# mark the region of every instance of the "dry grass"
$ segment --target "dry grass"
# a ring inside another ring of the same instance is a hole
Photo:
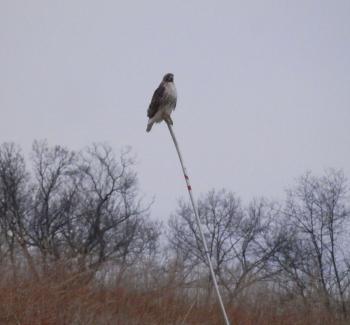
[[[128,325],[199,324],[210,325],[223,324],[219,310],[215,304],[197,304],[181,295],[178,290],[163,288],[153,289],[147,292],[119,287],[109,287],[103,286],[86,274],[74,274],[65,272],[64,268],[58,267],[50,271],[50,275],[42,276],[38,282],[29,277],[22,276],[16,279],[3,277],[0,283],[0,324],[45,325],[63,324],[76,325],[100,325],[115,324]],[[296,304],[282,305],[269,294],[256,298],[254,303],[250,302],[241,303],[228,308],[229,317],[235,324],[244,325],[333,325],[342,323],[327,316],[325,312],[318,310],[302,310]]]

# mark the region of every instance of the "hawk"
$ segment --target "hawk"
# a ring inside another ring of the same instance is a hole
[[[147,111],[147,115],[149,119],[148,122],[146,131],[149,132],[155,122],[159,123],[164,120],[172,125],[174,125],[170,115],[176,106],[177,99],[177,95],[176,88],[174,82],[174,75],[171,73],[167,73],[158,87],[155,91],[152,97],[151,102]]]

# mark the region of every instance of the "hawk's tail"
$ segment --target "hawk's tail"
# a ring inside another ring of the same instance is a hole
[[[147,127],[146,132],[150,132],[152,128],[153,124],[153,122],[149,121],[147,125]]]

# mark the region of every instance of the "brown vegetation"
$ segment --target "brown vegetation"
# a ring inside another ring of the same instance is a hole
[[[173,324],[222,324],[222,317],[215,302],[208,303],[196,298],[190,299],[185,291],[181,292],[181,288],[161,287],[146,291],[139,289],[111,285],[107,286],[83,273],[71,274],[65,272],[65,267],[62,265],[50,270],[50,274],[41,276],[38,281],[30,277],[23,276],[15,281],[10,278],[3,278],[0,287],[0,324],[48,325],[61,324],[71,325],[76,324],[92,325],[123,324],[137,325],[146,324],[154,325]],[[234,324],[247,325],[290,325],[301,324],[305,325],[346,324],[346,322],[334,319],[324,308],[317,308],[309,309],[298,300],[284,301],[280,298],[276,301],[276,295],[268,290],[263,290],[255,296],[247,297],[228,307],[228,313]]]
[[[150,324],[223,324],[212,288],[205,257],[190,206],[184,201],[179,204],[166,227],[161,227],[159,222],[151,221],[149,208],[139,198],[136,174],[133,170],[133,162],[128,152],[122,152],[117,159],[110,148],[104,145],[95,145],[79,153],[73,152],[58,146],[50,147],[44,142],[35,142],[31,158],[33,169],[28,171],[21,151],[13,144],[2,144],[0,151],[0,324],[46,325],[57,324]],[[350,215],[347,181],[341,171],[328,170],[321,178],[307,173],[288,191],[285,203],[270,202],[265,199],[255,200],[245,207],[236,195],[226,191],[211,191],[198,200],[198,207],[214,268],[232,324],[247,325],[339,325],[349,324],[350,290],[349,220]]]

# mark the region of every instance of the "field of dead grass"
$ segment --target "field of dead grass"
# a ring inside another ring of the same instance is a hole
[[[57,268],[48,275],[35,279],[21,275],[16,278],[10,276],[2,278],[0,282],[0,324],[19,325],[106,325],[110,324],[131,325],[198,324],[210,325],[223,324],[219,309],[215,303],[201,303],[181,296],[181,290],[161,288],[148,291],[131,289],[126,287],[109,287],[100,283],[92,278],[88,273],[68,273],[63,269]],[[301,311],[299,307],[292,304],[282,305],[269,294],[256,298],[254,303],[238,302],[233,306],[228,307],[228,313],[233,325],[338,325],[343,324],[327,316],[325,312],[318,310]]]

